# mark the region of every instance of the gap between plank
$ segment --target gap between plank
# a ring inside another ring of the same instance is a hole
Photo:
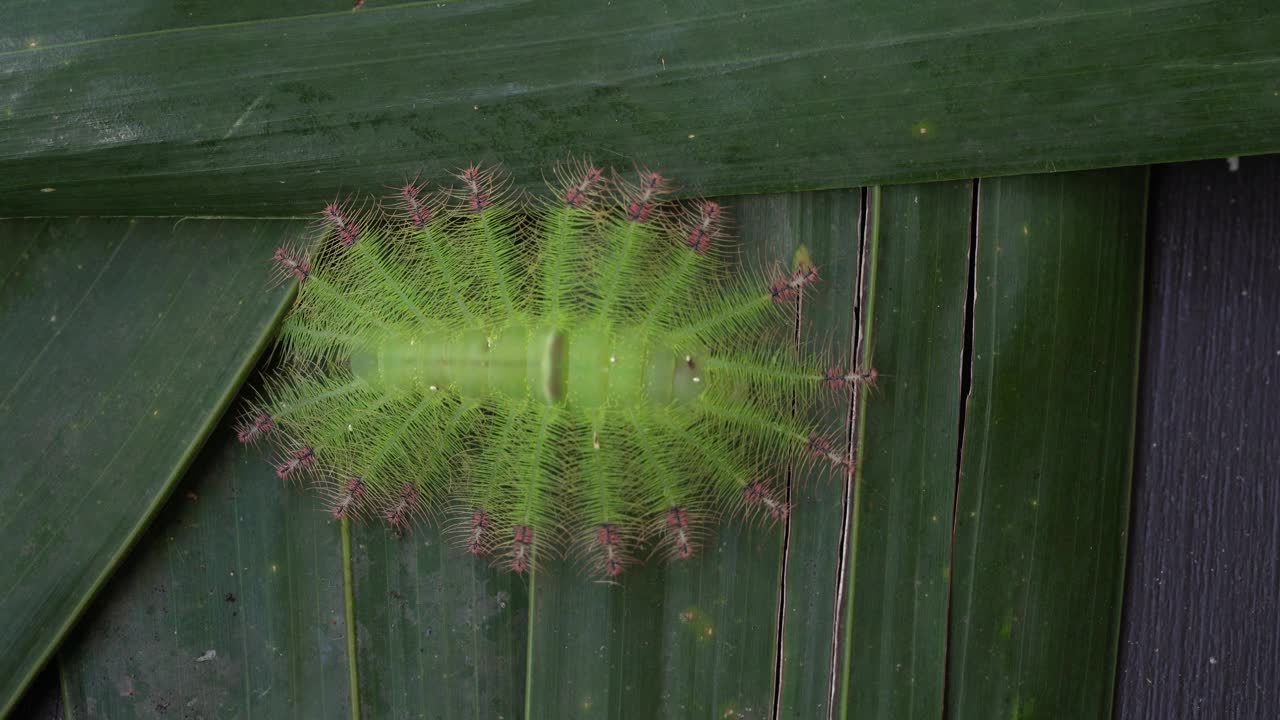
[[[965,437],[968,404],[970,399],[973,371],[972,366],[974,335],[974,316],[977,292],[976,273],[979,219],[981,210],[979,201],[980,179],[972,180],[969,226],[967,269],[967,292],[964,315],[963,342],[960,385],[960,401],[957,442],[955,460],[955,480],[948,565],[951,581],[947,584],[946,633],[943,640],[944,654],[942,706],[939,716],[944,720],[947,716],[947,701],[950,679],[950,634],[953,607],[951,588],[954,577],[954,555],[960,496],[960,478]]]
[[[782,522],[782,544],[780,576],[777,606],[772,715],[775,719],[780,717],[785,646],[785,625],[791,528],[791,519],[789,513]],[[804,311],[804,295],[802,291],[798,298],[794,320],[793,335],[793,346],[799,350],[802,342]],[[795,478],[794,465],[789,465],[786,470],[784,502],[786,508],[793,507],[792,496],[793,482]],[[792,396],[792,416],[797,412],[798,404],[796,398]]]
[[[856,543],[856,524],[853,517],[856,505],[855,492],[856,470],[845,472],[844,492],[842,496],[842,521],[835,581],[835,611],[833,615],[831,659],[829,663],[829,683],[826,719],[831,720],[836,716],[837,677],[849,677],[845,669],[849,662],[848,643],[844,642],[848,619],[844,611],[846,604],[846,589],[852,594],[852,585],[850,555]],[[873,198],[878,199],[878,194],[873,188],[862,188],[857,230],[858,246],[858,273],[855,279],[849,351],[853,359],[859,358],[863,342],[862,316],[869,268],[867,251],[873,226],[873,214],[879,210],[873,207]],[[850,391],[846,416],[846,457],[852,457],[856,451],[858,410],[857,386]],[[852,465],[856,468],[856,456]],[[842,699],[842,717],[844,708]]]

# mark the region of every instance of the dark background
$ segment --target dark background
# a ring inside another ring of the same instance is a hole
[[[1129,548],[1115,716],[1123,720],[1174,720],[1182,718],[1273,719],[1280,715],[1280,429],[1280,155],[1242,158],[1235,173],[1221,160],[1153,167],[1151,182],[1142,369]]]
[[[1178,720],[1185,718],[1268,720],[1280,715],[1280,155],[1241,158],[1235,171],[1223,160],[1153,166],[1151,175],[1143,348],[1127,572],[1114,715],[1119,720]],[[14,713],[14,718],[61,718],[56,671],[46,671]]]

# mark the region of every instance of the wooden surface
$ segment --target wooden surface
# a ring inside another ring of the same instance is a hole
[[[1146,324],[1129,557],[1115,716],[1124,720],[1274,718],[1280,703],[1280,566],[1280,156],[1241,159],[1237,173],[1221,160],[1156,167],[1152,176]]]

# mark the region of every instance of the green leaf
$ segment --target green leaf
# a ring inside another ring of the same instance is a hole
[[[1146,169],[1002,179],[980,182],[971,394],[967,406],[955,536],[947,716],[956,719],[1110,717],[1120,617],[1130,488],[1142,290]]]
[[[337,188],[373,190],[424,167],[428,176],[484,159],[502,161],[525,185],[541,185],[543,168],[569,151],[644,161],[706,194],[731,194],[1077,169],[1280,150],[1274,119],[1280,109],[1275,50],[1280,18],[1265,2],[1168,2],[1012,3],[999,1],[901,3],[808,2],[615,3],[591,12],[573,0],[534,3],[370,1],[354,12],[350,0],[194,3],[57,1],[4,3],[0,16],[0,206],[8,214],[273,214],[319,207]]]
[[[881,373],[877,385],[859,396],[860,461],[851,521],[853,531],[849,564],[839,694],[841,718],[936,719],[942,714],[945,667],[951,538],[958,448],[973,182],[875,188],[870,195],[861,363]]]
[[[315,495],[281,482],[258,450],[242,446],[225,422],[188,471],[171,500],[59,654],[69,717],[198,717],[347,718],[351,712],[340,523],[330,520]]]
[[[791,515],[785,529],[785,557],[778,718],[825,717],[830,698],[833,664],[837,659],[837,621],[840,611],[836,590],[840,572],[852,482],[826,465],[795,469],[790,482]],[[858,244],[863,201],[861,190],[783,195],[772,200],[785,210],[769,232],[784,239],[788,245],[806,244],[824,279],[805,297],[801,312],[801,337],[810,347],[829,348],[830,364],[847,371],[852,368],[855,299],[862,260]],[[847,451],[850,437],[850,393],[829,391],[817,388],[823,400],[814,411],[814,421]]]
[[[354,597],[362,716],[369,718],[521,717],[524,701],[528,596],[524,577],[486,566],[485,561],[465,554],[436,526],[417,526],[399,537],[384,524],[367,522],[353,526]]]
[[[210,466],[234,468],[237,479],[200,481],[236,485],[218,501],[174,499],[173,541],[155,542],[104,609],[87,636],[65,665],[69,695],[82,705],[143,710],[137,699],[110,698],[117,659],[126,656],[153,696],[158,689],[206,704],[216,697],[269,716],[346,712],[338,679],[351,660],[338,647],[304,674],[291,663],[314,656],[343,624],[337,599],[343,586],[351,592],[358,694],[362,716],[620,718],[729,716],[780,717],[936,718],[941,712],[970,717],[1104,716],[1112,684],[1131,445],[1145,172],[1122,171],[979,182],[972,397],[963,404],[972,182],[882,188],[866,193],[864,258],[857,252],[860,200],[856,191],[745,198],[733,202],[747,267],[766,267],[807,243],[825,280],[804,303],[804,334],[848,363],[850,332],[858,320],[860,360],[881,372],[878,388],[857,396],[860,459],[855,496],[838,482],[793,477],[794,514],[787,529],[724,525],[694,561],[665,565],[655,558],[614,585],[595,582],[569,563],[552,563],[527,580],[495,571],[451,548],[429,526],[398,536],[375,524],[352,528],[347,577],[337,528],[260,466],[261,482],[240,466],[255,453],[230,448]],[[242,601],[262,619],[293,611],[294,625],[254,647],[260,625],[229,625],[216,572],[172,567],[188,553],[260,572],[243,557],[279,554],[278,548],[313,548],[287,594],[264,592]],[[163,579],[171,577],[170,608],[193,603],[179,628],[182,641],[162,647],[138,631]],[[244,527],[291,525],[279,533],[242,534],[237,560],[227,542],[209,543],[211,523]],[[207,663],[169,668],[189,652],[230,646],[226,678]],[[1024,507],[1028,461],[1042,471],[1041,511]],[[1009,607],[1035,612],[1035,626],[1015,619],[1008,638],[1000,634]],[[957,502],[957,465],[963,417],[965,452]],[[837,402],[830,423],[839,429],[849,407]],[[981,528],[965,519],[981,500]],[[1071,657],[1069,677],[1053,658]],[[263,493],[248,503],[239,487]],[[1020,684],[1001,688],[1005,672]]]
[[[290,296],[286,289],[267,290],[270,250],[290,225],[278,222],[222,222],[110,219],[0,222],[0,360],[0,434],[6,445],[0,456],[0,517],[6,561],[0,568],[0,648],[0,707],[8,709],[148,522],[198,450],[266,343]]]

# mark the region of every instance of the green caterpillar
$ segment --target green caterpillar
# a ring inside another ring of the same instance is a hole
[[[837,389],[874,381],[874,371],[843,372],[793,348],[794,302],[819,276],[803,251],[792,268],[759,283],[730,280],[724,256],[726,213],[717,202],[674,203],[660,174],[642,171],[633,183],[581,162],[556,169],[552,198],[534,201],[510,192],[502,175],[472,167],[456,175],[461,184],[429,195],[416,181],[405,184],[392,201],[370,209],[335,202],[324,209],[311,243],[278,248],[273,260],[282,278],[297,278],[300,295],[282,330],[283,367],[238,427],[243,443],[272,433],[282,454],[274,462],[280,479],[310,475],[338,519],[376,513],[398,530],[417,518],[444,513],[461,547],[524,573],[539,559],[573,552],[605,577],[621,574],[643,544],[664,548],[671,558],[690,558],[715,517],[735,512],[776,520],[790,511],[776,475],[790,462],[825,461],[847,472],[853,460],[797,412],[824,386]]]

